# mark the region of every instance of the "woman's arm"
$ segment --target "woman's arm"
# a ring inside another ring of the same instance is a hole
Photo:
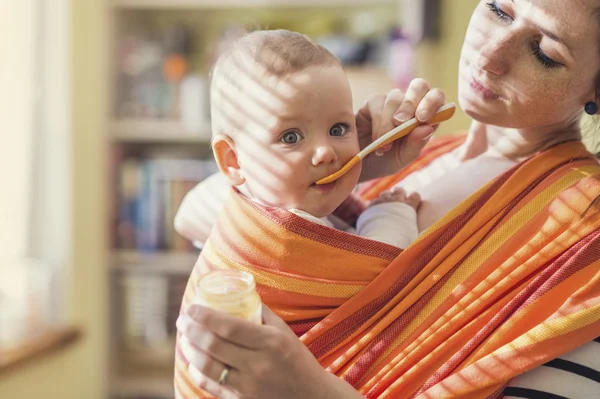
[[[189,374],[201,388],[220,398],[274,398],[302,399],[306,398],[341,399],[363,398],[360,394],[347,383],[324,370],[318,362],[284,322],[267,308],[263,306],[263,325],[259,325],[196,305],[191,305],[186,315],[181,315],[176,325],[181,335],[181,350],[190,364]],[[230,368],[226,382],[221,386],[218,382],[226,365]]]

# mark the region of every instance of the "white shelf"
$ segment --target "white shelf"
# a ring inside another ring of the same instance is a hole
[[[208,124],[202,128],[200,132],[194,133],[188,132],[184,130],[178,120],[174,119],[129,118],[127,119],[117,119],[112,122],[112,136],[114,141],[125,143],[150,143],[154,142],[159,143],[189,143],[206,144],[210,143],[210,125]]]
[[[295,0],[114,0],[114,4],[118,7],[123,8],[178,8],[215,9],[232,8],[283,7],[296,7],[300,8],[315,7],[351,7],[360,6],[397,4],[398,0]]]
[[[114,251],[111,256],[111,264],[113,269],[121,271],[140,273],[157,273],[181,275],[189,275],[191,272],[198,258],[198,254],[194,253],[163,252],[149,253],[132,251]]]

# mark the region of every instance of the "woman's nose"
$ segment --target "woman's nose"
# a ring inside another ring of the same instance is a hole
[[[510,33],[504,32],[504,34],[492,38],[483,46],[479,55],[478,63],[478,67],[482,70],[494,75],[502,76],[507,74],[509,72],[510,68],[511,59],[515,57],[515,48],[516,44],[514,39],[514,35]]]
[[[327,164],[335,162],[337,159],[336,153],[332,147],[328,145],[319,145],[315,150],[313,157],[313,165],[316,166],[323,164]]]

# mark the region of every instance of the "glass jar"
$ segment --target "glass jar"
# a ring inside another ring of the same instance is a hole
[[[196,295],[197,303],[203,306],[235,316],[258,324],[262,324],[262,305],[260,297],[257,292],[254,278],[250,273],[234,270],[217,270],[208,273],[200,278],[198,282]]]

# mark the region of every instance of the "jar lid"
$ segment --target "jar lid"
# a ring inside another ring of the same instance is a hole
[[[218,302],[225,302],[236,301],[241,299],[255,291],[255,281],[253,276],[249,273],[243,271],[233,270],[216,270],[208,273],[200,278],[197,285],[198,291],[202,296],[211,301]]]

